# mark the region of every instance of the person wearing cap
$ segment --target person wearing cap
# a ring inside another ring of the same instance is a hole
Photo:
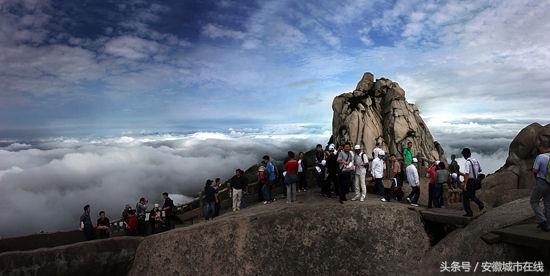
[[[339,200],[342,204],[347,200],[346,196],[349,190],[351,179],[351,175],[355,170],[353,163],[353,158],[354,154],[351,150],[351,145],[348,141],[344,145],[343,149],[338,155],[337,161],[339,165],[338,177],[339,189]]]
[[[329,198],[331,197],[331,193],[330,189],[332,188],[337,196],[339,196],[338,173],[338,169],[339,165],[338,165],[335,146],[334,144],[330,144],[328,148],[329,152],[327,156],[326,161],[327,166],[326,168],[327,174],[327,178],[325,182],[327,189],[325,189],[326,193],[325,195]]]
[[[354,178],[354,182],[355,196],[350,200],[354,201],[359,199],[362,203],[366,197],[366,187],[365,180],[368,163],[368,158],[361,149],[361,145],[355,145],[354,148],[355,153],[354,158],[355,171]]]
[[[484,204],[477,198],[475,194],[476,190],[475,183],[477,178],[482,170],[479,161],[471,157],[471,152],[469,148],[464,148],[461,153],[466,161],[465,168],[465,172],[460,174],[464,176],[463,197],[463,207],[465,212],[464,216],[469,217],[473,217],[473,212],[470,206],[470,200],[473,200],[478,206],[480,212],[484,209]]]
[[[412,190],[408,197],[406,198],[409,203],[413,206],[418,207],[418,202],[420,194],[420,187],[419,185],[420,183],[418,171],[416,167],[418,161],[416,158],[412,158],[412,163],[406,167],[407,180],[411,186]]]
[[[440,161],[431,161],[431,166],[427,169],[426,174],[428,175],[426,175],[429,179],[428,201],[428,208],[432,208],[433,203],[434,199],[434,195],[436,178],[437,167]]]
[[[383,183],[384,167],[384,163],[383,159],[385,155],[385,153],[382,149],[380,152],[379,150],[376,156],[372,162],[371,173],[373,177],[375,183],[375,187],[378,195],[381,196],[381,201],[385,202],[391,200],[386,196],[385,189]]]

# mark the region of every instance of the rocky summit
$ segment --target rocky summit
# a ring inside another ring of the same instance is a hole
[[[381,148],[391,153],[398,154],[406,142],[411,141],[418,157],[434,160],[445,160],[444,153],[440,145],[435,142],[426,125],[420,116],[419,109],[413,104],[406,102],[405,93],[398,83],[381,77],[375,81],[372,73],[366,72],[358,83],[356,89],[352,92],[342,94],[334,98],[332,106],[333,112],[333,119],[332,126],[333,132],[331,142],[340,145],[348,141],[362,145],[367,152],[372,152],[376,143],[380,142]]]

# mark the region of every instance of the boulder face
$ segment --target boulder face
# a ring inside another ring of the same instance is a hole
[[[503,167],[502,167],[493,174],[489,175],[482,183],[482,189],[478,194],[481,200],[487,203],[489,206],[496,207],[519,198],[530,195],[531,190],[535,182],[535,178],[532,172],[532,168],[534,160],[538,154],[538,147],[542,141],[550,141],[550,124],[543,126],[537,123],[533,123],[521,130],[518,135],[514,138],[509,147],[509,155]]]
[[[140,244],[130,275],[344,275],[373,275],[402,274],[416,265],[431,245],[419,215],[404,205],[394,205],[390,208],[379,202],[373,202],[342,205],[324,202],[287,205],[275,203],[265,208],[250,208],[212,221],[191,226],[148,237]]]
[[[354,145],[359,144],[370,154],[378,141],[381,145],[381,149],[399,156],[403,147],[408,141],[412,142],[416,157],[425,158],[431,160],[438,160],[445,161],[444,153],[440,145],[435,142],[426,125],[420,116],[419,109],[413,104],[407,102],[405,98],[405,92],[397,83],[385,78],[374,80],[373,74],[366,72],[358,83],[356,89],[352,92],[342,94],[334,98],[332,106],[333,110],[332,134],[331,142],[341,145],[349,141]]]

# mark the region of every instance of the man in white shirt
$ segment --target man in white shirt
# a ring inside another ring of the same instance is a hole
[[[412,190],[408,197],[406,198],[409,203],[413,206],[418,207],[418,201],[420,194],[419,178],[418,171],[416,167],[418,160],[415,158],[412,159],[412,164],[408,165],[406,169],[407,179],[409,183],[411,186]]]
[[[473,217],[473,212],[470,207],[470,200],[472,200],[478,205],[479,211],[483,211],[484,205],[475,195],[476,187],[476,180],[480,172],[482,171],[479,162],[475,159],[471,157],[471,152],[469,148],[464,148],[462,151],[463,158],[467,160],[464,168],[465,172],[460,174],[464,176],[463,197],[463,207],[466,214],[463,216],[469,217]]]
[[[373,159],[377,157],[378,157],[378,156],[381,151],[384,155],[385,154],[383,150],[380,147],[380,143],[378,142],[376,142],[376,145],[374,149],[373,150]]]
[[[355,197],[350,200],[354,201],[360,199],[361,203],[365,200],[366,196],[366,186],[365,182],[366,172],[366,168],[368,165],[368,158],[361,150],[361,146],[356,144],[354,148],[355,152],[354,159],[355,170],[354,179]]]
[[[386,197],[383,182],[384,167],[384,163],[383,159],[385,154],[384,151],[378,151],[378,153],[372,163],[371,173],[373,176],[377,193],[377,194],[381,196],[381,201],[385,202],[389,200]]]

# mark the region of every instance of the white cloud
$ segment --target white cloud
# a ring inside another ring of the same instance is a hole
[[[105,45],[105,52],[112,55],[126,58],[131,59],[138,59],[149,58],[159,52],[161,45],[155,42],[137,37],[133,36],[121,36],[110,39]]]

